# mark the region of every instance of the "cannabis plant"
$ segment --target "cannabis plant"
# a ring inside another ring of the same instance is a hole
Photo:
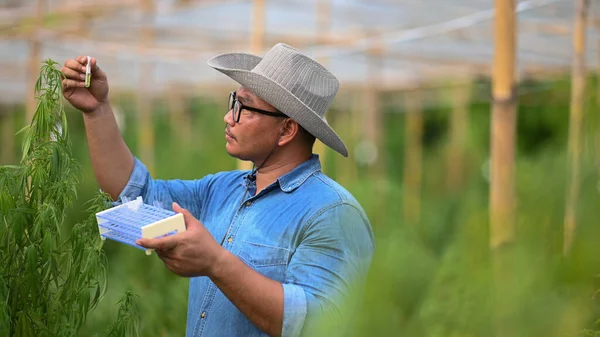
[[[76,195],[80,166],[72,155],[68,133],[67,120],[62,101],[62,83],[63,75],[56,67],[57,63],[48,59],[42,66],[39,78],[35,86],[35,93],[38,104],[31,124],[19,132],[24,132],[23,154],[19,165],[0,166],[0,336],[76,336],[90,311],[94,309],[105,292],[107,284],[107,259],[102,249],[95,214],[110,205],[108,197],[101,192],[87,203],[89,215],[87,220],[71,227],[64,223],[67,211],[73,205]],[[134,328],[127,330],[137,335],[137,318],[126,321]],[[134,298],[128,293],[126,300],[131,302]],[[131,306],[128,302],[128,306],[121,306],[127,311]]]

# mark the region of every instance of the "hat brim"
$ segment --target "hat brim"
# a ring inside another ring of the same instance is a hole
[[[291,118],[303,127],[320,141],[345,157],[348,157],[348,151],[346,146],[338,135],[329,125],[326,120],[322,118],[315,112],[301,101],[289,91],[270,79],[262,75],[252,71],[262,58],[254,55],[242,53],[230,53],[216,56],[207,62],[209,66],[226,75],[258,96]]]

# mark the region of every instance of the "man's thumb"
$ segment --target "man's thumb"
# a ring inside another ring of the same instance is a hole
[[[106,80],[106,73],[101,69],[100,68],[97,63],[97,59],[95,58],[91,58],[92,76],[93,77],[99,80]]]
[[[174,202],[173,201],[172,207],[175,212],[183,214],[185,223],[188,230],[197,226],[197,222],[198,220],[186,209],[185,209],[178,205],[178,203]]]

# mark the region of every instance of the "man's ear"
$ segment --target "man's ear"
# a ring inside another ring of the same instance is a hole
[[[300,127],[298,123],[293,120],[289,118],[286,118],[283,123],[280,131],[280,135],[278,145],[283,146],[289,143],[298,135],[300,131]]]

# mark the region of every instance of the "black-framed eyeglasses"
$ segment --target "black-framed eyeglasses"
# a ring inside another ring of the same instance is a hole
[[[276,117],[288,117],[288,116],[280,112],[267,111],[251,107],[243,105],[236,97],[236,91],[232,91],[229,96],[228,109],[231,111],[233,120],[238,123],[241,117],[241,111],[244,109],[266,115]]]

